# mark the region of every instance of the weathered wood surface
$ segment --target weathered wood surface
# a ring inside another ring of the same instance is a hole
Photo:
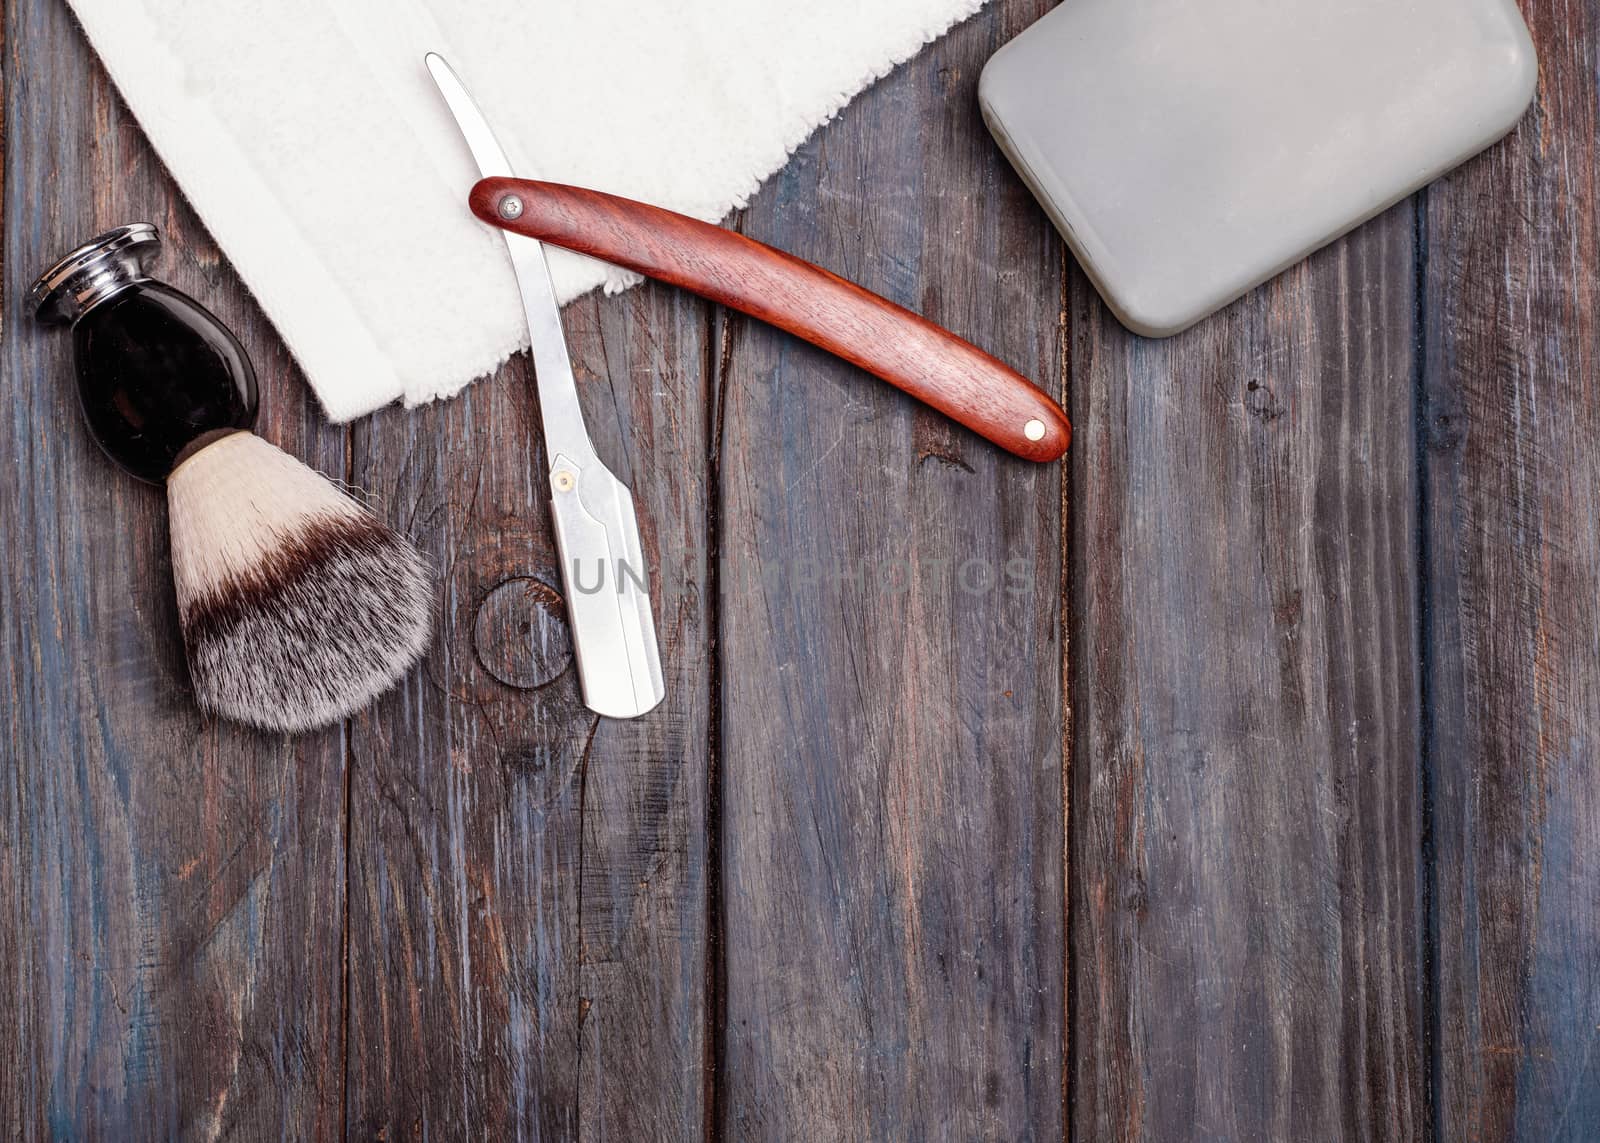
[[[972,104],[978,66],[1048,0],[1002,0],[868,92],[804,147],[733,224],[929,314],[1070,399],[1079,434],[1067,467],[1024,466],[809,347],[660,287],[569,307],[567,323],[597,446],[638,493],[669,680],[668,706],[637,724],[598,723],[581,708],[568,660],[524,362],[447,404],[328,427],[272,331],[154,159],[59,0],[6,4],[0,472],[0,1131],[11,1137],[1034,1138],[1600,1138],[1600,802],[1593,762],[1600,711],[1600,585],[1596,1],[1526,0],[1543,64],[1539,103],[1511,140],[1179,340],[1143,342],[1111,321],[984,132]],[[289,742],[196,717],[178,651],[160,495],[113,470],[77,425],[66,334],[33,325],[21,295],[42,264],[94,231],[138,216],[163,226],[166,277],[206,301],[245,338],[268,394],[261,432],[365,489],[443,568],[434,653],[406,686],[342,728]]]
[[[721,448],[723,845],[726,906],[725,1138],[1059,1138],[1064,1030],[1060,503],[1064,469],[1020,462],[813,348],[731,318],[723,332]],[[951,326],[1060,393],[1061,247],[987,138],[975,106],[981,62],[1035,13],[1018,6],[983,13],[858,99],[850,114],[803,148],[744,214],[742,229]]]
[[[663,708],[639,722],[601,720],[583,707],[559,608],[560,572],[549,527],[543,446],[524,359],[450,403],[420,411],[387,410],[357,426],[352,454],[357,483],[385,491],[386,508],[438,558],[444,574],[435,647],[419,675],[354,723],[351,754],[349,1124],[355,1136],[475,1138],[684,1138],[700,1132],[704,1110],[706,873],[710,607],[702,543],[706,522],[705,309],[695,299],[652,287],[613,303],[590,299],[566,310],[569,340],[596,447],[637,494],[669,693]]]
[[[1596,63],[1600,47],[1600,3],[1529,0],[1525,7],[1540,55],[1542,83],[1535,106],[1506,144],[1428,190],[1422,206],[1425,381],[1421,408],[1426,520],[1427,776],[1432,794],[1438,1138],[1585,1141],[1600,1138],[1600,222]]]
[[[1427,1133],[1421,811],[1418,783],[1417,535],[1412,406],[1413,219],[1410,205],[1397,208],[1187,335],[1161,344],[1137,340],[1118,327],[1081,276],[1073,275],[1073,396],[1077,434],[1073,547],[1078,746],[1073,788],[1074,1119],[1079,1138],[1417,1138]]]

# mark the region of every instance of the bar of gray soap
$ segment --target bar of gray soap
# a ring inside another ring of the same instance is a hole
[[[1534,48],[1514,0],[1067,0],[994,55],[980,77],[980,105],[991,130],[1117,316],[1136,333],[1164,337],[1185,329],[1490,145],[1510,130],[1533,98],[1538,75]]]

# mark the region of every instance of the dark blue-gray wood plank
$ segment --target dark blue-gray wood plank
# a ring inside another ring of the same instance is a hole
[[[345,471],[346,433],[323,423],[281,345],[170,184],[59,0],[15,0],[5,6],[6,82],[5,245],[0,455],[0,787],[0,1132],[11,1138],[335,1137],[341,1132],[344,746],[340,729],[291,741],[260,736],[197,716],[179,647],[162,491],[127,478],[102,455],[79,424],[68,331],[37,326],[23,304],[30,278],[66,250],[114,224],[153,220],[167,239],[157,274],[203,300],[240,334],[256,365],[265,396],[261,434],[336,474]]]
[[[726,1010],[721,1130],[725,1139],[1049,1139],[1063,1134],[1064,943],[1060,518],[1065,468],[1018,462],[860,372],[773,331],[736,318],[724,324],[720,350],[722,783]],[[969,337],[1061,395],[1061,245],[985,133],[975,106],[977,74],[987,55],[1041,12],[1040,3],[996,4],[864,94],[759,194],[741,221],[745,233],[816,261]]]
[[[1425,1034],[1417,632],[1417,516],[1413,433],[1415,276],[1412,207],[1396,208],[1183,336],[1159,343],[1135,338],[1114,321],[1080,273],[1072,274],[1073,505],[1072,550],[1076,740],[1072,782],[1073,1134],[1076,1139],[1420,1139],[1429,1131]]]
[[[706,799],[710,718],[709,633],[715,602],[707,576],[707,308],[695,298],[653,285],[618,299],[585,298],[563,314],[589,429],[601,455],[636,496],[667,683],[664,705],[637,721],[601,720],[583,707],[570,652],[548,505],[547,463],[525,356],[443,406],[383,410],[355,428],[355,482],[375,489],[443,570],[434,648],[422,672],[357,720],[352,737],[349,1126],[352,1138],[685,1139],[703,1134],[706,1040]]]
[[[1426,389],[1423,410],[1428,601],[1429,755],[1433,816],[1439,1139],[1578,1141],[1600,1139],[1600,598],[1600,164],[1597,160],[1597,60],[1600,56],[1600,3],[1527,0],[1524,6],[1541,58],[1537,103],[1508,142],[1427,191],[1424,216]]]

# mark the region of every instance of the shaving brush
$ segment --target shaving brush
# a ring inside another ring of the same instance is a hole
[[[144,263],[160,246],[155,227],[137,223],[105,233],[66,256],[37,280],[30,296],[40,320],[73,324],[78,391],[89,432],[112,460],[141,481],[166,484],[177,605],[191,678],[200,707],[232,720],[273,731],[302,731],[339,721],[390,687],[420,656],[426,643],[431,605],[430,577],[418,551],[403,538],[320,475],[249,431],[257,415],[258,393],[253,369],[237,337],[192,298],[144,275]]]

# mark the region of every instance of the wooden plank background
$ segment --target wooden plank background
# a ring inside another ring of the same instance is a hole
[[[1424,779],[1431,789],[1433,998],[1436,1008],[1436,1113],[1440,1138],[1580,1141],[1600,1137],[1600,688],[1600,219],[1596,105],[1600,3],[1532,3],[1526,11],[1540,52],[1541,82],[1536,104],[1507,143],[1433,187],[1419,202],[1419,233],[1424,241],[1419,450],[1425,468],[1424,531],[1426,705]]]
[[[729,222],[918,309],[1014,363],[1070,405],[1079,434],[1067,465],[1016,463],[853,370],[770,330],[657,286],[568,307],[568,333],[596,445],[638,495],[668,676],[668,704],[644,721],[603,724],[582,709],[570,664],[525,360],[445,404],[330,427],[277,338],[160,166],[59,0],[11,0],[3,10],[4,306],[0,316],[0,762],[0,1131],[13,1138],[1406,1139],[1589,1140],[1600,1136],[1600,385],[1600,236],[1596,154],[1600,0],[1524,0],[1542,59],[1539,100],[1509,140],[1188,334],[1162,343],[1131,337],[1110,317],[981,127],[973,93],[983,60],[1048,8],[1048,0],[999,0],[856,100]],[[196,716],[177,643],[162,498],[105,462],[77,424],[68,335],[33,324],[22,294],[47,261],[98,230],[139,217],[164,230],[163,276],[210,306],[243,337],[264,383],[262,434],[369,493],[442,569],[433,653],[401,688],[343,727],[289,741]]]
[[[735,318],[727,324],[721,448],[723,857],[726,1005],[724,1126],[730,1138],[1059,1138],[1064,1014],[1060,504],[1064,467],[1019,464],[826,355]],[[1040,11],[989,9],[859,99],[846,119],[797,156],[740,220],[744,233],[800,253],[975,339],[1061,395],[1060,246],[1016,180],[993,159],[972,98],[978,64]]]
[[[1412,404],[1414,249],[1412,207],[1397,208],[1185,336],[1155,344],[1123,335],[1080,275],[1073,276],[1073,389],[1083,478],[1074,533],[1074,611],[1087,630],[1077,668],[1081,755],[1074,777],[1074,982],[1081,1043],[1074,1076],[1076,1122],[1086,1138],[1417,1138],[1426,1128],[1421,812],[1418,787],[1417,536]]]

